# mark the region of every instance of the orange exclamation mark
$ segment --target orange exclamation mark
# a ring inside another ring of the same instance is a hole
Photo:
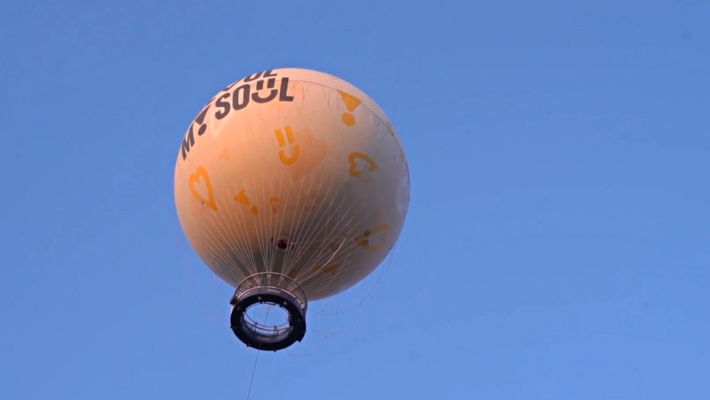
[[[356,97],[350,94],[343,91],[338,90],[345,103],[346,108],[348,112],[343,113],[341,117],[343,122],[348,126],[352,126],[356,123],[356,119],[352,113],[361,103],[362,101]]]
[[[256,205],[252,205],[249,198],[246,193],[247,192],[243,189],[242,189],[235,198],[236,201],[250,208],[251,213],[255,215],[259,214],[258,213],[258,206]]]

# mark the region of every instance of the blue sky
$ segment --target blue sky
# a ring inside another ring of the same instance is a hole
[[[227,329],[229,287],[213,277],[189,247],[179,225],[173,201],[174,164],[183,133],[203,104],[225,85],[255,71],[283,67],[313,68],[335,74],[360,87],[381,105],[397,127],[409,158],[412,188],[409,216],[395,253],[371,279],[343,295],[343,304],[365,300],[358,313],[327,314],[339,309],[336,300],[313,305],[308,326],[336,334],[327,336],[309,331],[307,340],[286,352],[260,354],[251,392],[251,399],[577,399],[706,399],[710,389],[710,293],[710,192],[707,175],[710,168],[710,4],[706,1],[413,1],[113,1],[8,1],[0,4],[0,91],[4,168],[1,206],[3,266],[0,278],[0,399],[245,399],[255,358]]]

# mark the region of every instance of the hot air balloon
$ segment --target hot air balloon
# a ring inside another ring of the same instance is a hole
[[[247,346],[261,350],[278,351],[304,339],[308,302],[337,295],[361,281],[376,269],[389,253],[398,239],[407,215],[410,189],[408,164],[398,133],[380,107],[368,96],[350,83],[332,75],[308,69],[285,68],[262,71],[240,79],[220,91],[203,107],[187,131],[178,152],[174,177],[174,195],[179,221],[189,242],[199,257],[216,275],[235,289],[230,301],[232,308],[230,320],[232,332]],[[249,317],[248,309],[263,304],[281,308],[288,315],[284,324],[267,326]]]

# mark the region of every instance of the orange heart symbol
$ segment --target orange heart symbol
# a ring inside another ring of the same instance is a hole
[[[374,172],[378,167],[377,163],[369,156],[361,152],[353,152],[348,155],[349,165],[349,174],[354,177],[358,177],[364,172],[358,169],[358,165],[357,160],[359,159],[363,161],[368,164],[368,168],[370,172]]]
[[[218,211],[216,200],[214,196],[213,188],[207,171],[204,166],[198,166],[194,173],[190,174],[188,181],[190,190],[194,197],[203,204],[214,211]],[[203,181],[207,191],[207,197],[204,196],[197,190],[196,185],[201,181]]]
[[[365,232],[354,239],[354,242],[369,251],[377,251],[384,247],[387,243],[387,238],[391,231],[391,226],[388,224],[381,224],[372,229]],[[373,243],[373,238],[375,238],[376,243]]]
[[[270,205],[273,213],[276,214],[278,211],[281,203],[281,199],[278,197],[271,197],[270,200]]]

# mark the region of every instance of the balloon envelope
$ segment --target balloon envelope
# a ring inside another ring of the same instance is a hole
[[[387,117],[377,104],[358,88],[334,76],[313,70],[288,68],[264,71],[239,80],[221,91],[206,105],[190,126],[179,149],[174,176],[174,195],[180,222],[189,241],[203,262],[224,281],[236,288],[245,278],[261,272],[271,272],[290,277],[299,285],[310,301],[335,295],[362,280],[382,262],[396,242],[406,218],[409,200],[409,177],[407,161],[398,135]]]

